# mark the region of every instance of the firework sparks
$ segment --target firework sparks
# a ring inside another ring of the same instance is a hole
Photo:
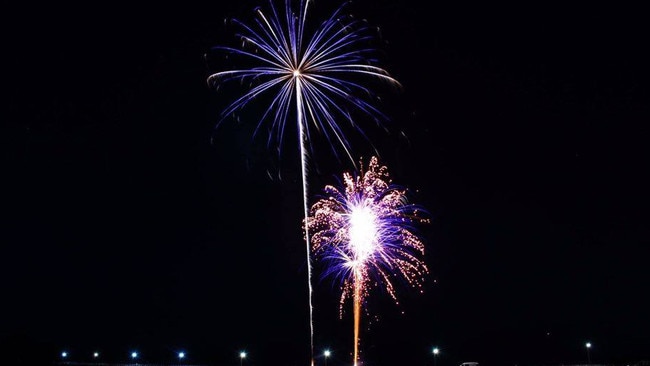
[[[285,14],[280,13],[270,0],[268,12],[258,7],[255,22],[250,26],[236,19],[232,22],[241,29],[237,35],[242,41],[242,48],[214,47],[231,55],[242,57],[245,61],[256,63],[255,67],[216,72],[208,77],[208,84],[217,86],[232,81],[251,86],[222,112],[222,118],[217,125],[255,100],[268,96],[270,101],[263,111],[255,129],[254,136],[266,125],[268,132],[268,145],[276,144],[280,152],[287,121],[295,114],[300,148],[304,218],[308,217],[307,192],[307,150],[312,148],[311,139],[314,131],[324,135],[336,154],[334,146],[340,145],[352,162],[351,147],[344,134],[340,121],[346,122],[365,137],[363,131],[353,119],[353,110],[371,116],[379,125],[387,118],[369,102],[374,93],[367,83],[367,78],[373,78],[398,86],[398,82],[383,69],[374,65],[370,55],[373,50],[367,44],[372,37],[369,26],[344,14],[345,4],[340,7],[312,33],[306,26],[306,16],[311,0],[300,0],[297,12],[291,7],[291,0],[285,0]],[[312,291],[311,280],[310,240],[307,229],[306,239],[309,297],[312,364],[313,360],[313,329],[311,295]]]
[[[352,299],[354,312],[354,365],[358,360],[359,327],[361,306],[368,295],[371,285],[381,286],[386,289],[392,298],[397,302],[395,279],[405,279],[410,285],[421,289],[424,277],[429,271],[422,259],[424,255],[424,244],[415,233],[415,225],[429,221],[421,216],[424,212],[415,205],[408,203],[405,190],[399,189],[391,184],[386,166],[380,166],[376,157],[371,157],[367,171],[355,177],[348,173],[343,174],[344,184],[343,190],[333,186],[326,186],[324,190],[326,197],[316,202],[311,208],[306,227],[312,234],[313,254],[328,264],[323,276],[333,276],[342,282],[341,310],[348,299]]]
[[[281,14],[270,0],[268,13],[261,8],[256,9],[256,20],[250,26],[236,19],[231,20],[241,30],[237,35],[241,40],[243,48],[213,47],[231,55],[240,57],[245,62],[253,62],[259,66],[242,69],[216,72],[208,77],[208,84],[217,86],[234,80],[250,86],[245,93],[228,106],[222,113],[222,118],[218,124],[264,95],[271,96],[256,126],[254,137],[266,125],[268,132],[268,146],[274,145],[281,150],[286,124],[295,111],[302,146],[310,148],[313,131],[324,135],[335,154],[337,145],[342,147],[352,163],[351,146],[344,133],[341,121],[344,121],[365,137],[365,133],[353,119],[354,110],[370,116],[380,127],[387,117],[371,104],[374,93],[368,82],[370,77],[395,86],[401,85],[385,70],[375,65],[374,51],[368,44],[374,38],[371,27],[345,13],[346,3],[341,6],[312,33],[306,30],[307,8],[313,0],[300,0],[300,7],[295,12],[288,0],[285,3],[285,13]]]

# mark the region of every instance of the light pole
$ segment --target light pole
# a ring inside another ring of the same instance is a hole
[[[137,363],[137,361],[135,361],[138,356],[138,353],[134,351],[131,353],[131,357],[133,361]]]
[[[244,351],[240,352],[240,366],[244,365],[243,364],[244,357],[245,359],[246,357],[246,353],[247,352]]]
[[[328,350],[325,350],[324,353],[325,358],[325,362],[324,365],[327,366],[327,361],[329,357],[331,354],[332,353]]]
[[[64,350],[61,354],[62,359],[63,358],[66,358],[68,355],[69,354],[65,351]]]
[[[433,348],[434,362],[434,366],[438,365],[437,364],[437,357],[439,353],[439,348],[435,347]]]
[[[185,356],[185,353],[181,351],[181,352],[178,353],[178,357],[180,363]]]
[[[587,353],[587,358],[588,364],[592,363],[590,361],[590,349],[592,345],[590,342],[588,342],[585,344]]]
[[[93,354],[93,358],[96,359],[99,357],[99,353],[98,352],[94,352]]]

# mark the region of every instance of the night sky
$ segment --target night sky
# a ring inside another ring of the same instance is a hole
[[[280,159],[261,139],[252,139],[252,124],[232,121],[215,130],[221,112],[238,94],[209,87],[205,78],[226,62],[212,56],[211,47],[231,43],[235,37],[223,18],[252,19],[254,7],[265,2],[246,0],[197,5],[187,2],[139,6],[111,3],[21,5],[4,11],[15,25],[3,36],[3,83],[2,182],[0,234],[1,303],[0,338],[4,356],[53,362],[65,348],[74,360],[87,360],[95,349],[109,362],[125,362],[131,350],[139,350],[142,362],[171,362],[182,348],[192,363],[239,364],[239,350],[248,351],[247,365],[307,365],[310,358],[306,258],[301,228],[302,194],[295,130],[289,128]],[[402,90],[380,89],[376,106],[390,117],[387,134],[361,118],[394,182],[409,188],[411,201],[427,208],[432,222],[419,228],[430,270],[423,295],[405,285],[398,288],[399,306],[379,290],[367,300],[374,321],[362,330],[361,357],[368,365],[433,364],[432,347],[440,347],[437,366],[452,366],[468,360],[485,365],[577,364],[587,362],[585,342],[592,342],[591,362],[628,364],[650,359],[649,173],[650,103],[646,12],[614,4],[573,7],[542,4],[509,6],[357,0],[349,11],[381,29],[376,46],[382,66],[404,85]],[[318,364],[325,347],[333,351],[327,365],[350,364],[352,348],[351,311],[338,318],[338,288],[314,272],[314,338]],[[335,160],[322,142],[316,142],[309,179],[311,204],[325,185],[334,183],[352,164]],[[331,2],[317,0],[310,19],[319,21],[330,14]],[[368,159],[372,150],[351,131],[350,138],[359,158]]]

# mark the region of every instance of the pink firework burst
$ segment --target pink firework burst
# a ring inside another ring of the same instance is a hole
[[[342,282],[341,309],[347,299],[352,299],[354,311],[354,333],[355,337],[354,364],[358,359],[358,337],[361,307],[369,293],[370,288],[376,286],[385,288],[392,298],[397,302],[395,279],[404,280],[413,287],[421,288],[428,269],[422,259],[424,255],[424,243],[415,233],[416,224],[428,222],[428,219],[422,217],[425,211],[408,202],[406,191],[395,186],[390,181],[387,167],[379,165],[377,157],[372,157],[365,172],[361,171],[358,175],[343,173],[343,188],[328,185],[324,189],[326,197],[317,201],[310,209],[310,215],[306,221],[307,230],[312,233],[313,254],[326,263],[324,276],[333,276]]]

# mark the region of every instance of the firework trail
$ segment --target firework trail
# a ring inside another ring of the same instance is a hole
[[[311,0],[300,0],[298,9],[293,8],[290,0],[285,0],[285,14],[280,13],[270,0],[268,11],[257,7],[255,21],[250,25],[235,19],[231,21],[241,30],[236,34],[242,41],[242,48],[220,47],[213,48],[258,65],[253,67],[216,72],[208,77],[208,84],[217,86],[234,80],[250,87],[223,111],[219,124],[254,101],[265,100],[264,96],[270,97],[256,126],[254,136],[265,126],[268,131],[267,145],[276,144],[280,153],[287,122],[295,114],[300,149],[304,218],[308,217],[307,192],[308,149],[313,156],[311,140],[314,132],[324,135],[336,154],[335,146],[341,146],[352,163],[351,146],[345,136],[340,121],[344,122],[365,137],[363,130],[353,119],[353,111],[370,116],[379,125],[386,120],[385,116],[369,102],[374,95],[366,79],[371,78],[399,86],[398,82],[383,69],[373,64],[374,60],[370,56],[374,50],[367,45],[372,38],[371,29],[363,22],[344,14],[345,3],[310,33],[306,25],[307,12]],[[308,229],[306,236],[312,364],[313,360],[313,320],[310,248],[310,239]]]
[[[358,361],[359,330],[361,307],[369,293],[370,286],[385,288],[392,298],[397,302],[395,279],[407,280],[409,285],[422,289],[423,280],[428,271],[426,264],[421,259],[424,255],[424,244],[415,233],[416,224],[425,223],[429,220],[422,217],[423,211],[413,204],[408,203],[406,191],[391,184],[386,166],[380,166],[376,157],[372,157],[365,173],[361,171],[359,175],[353,176],[349,173],[344,173],[344,187],[340,188],[329,185],[324,188],[325,198],[319,200],[310,208],[310,215],[306,221],[306,229],[313,233],[312,238],[314,255],[326,263],[324,276],[332,276],[342,282],[342,292],[340,306],[340,313],[347,299],[352,298],[354,318],[354,366]]]

